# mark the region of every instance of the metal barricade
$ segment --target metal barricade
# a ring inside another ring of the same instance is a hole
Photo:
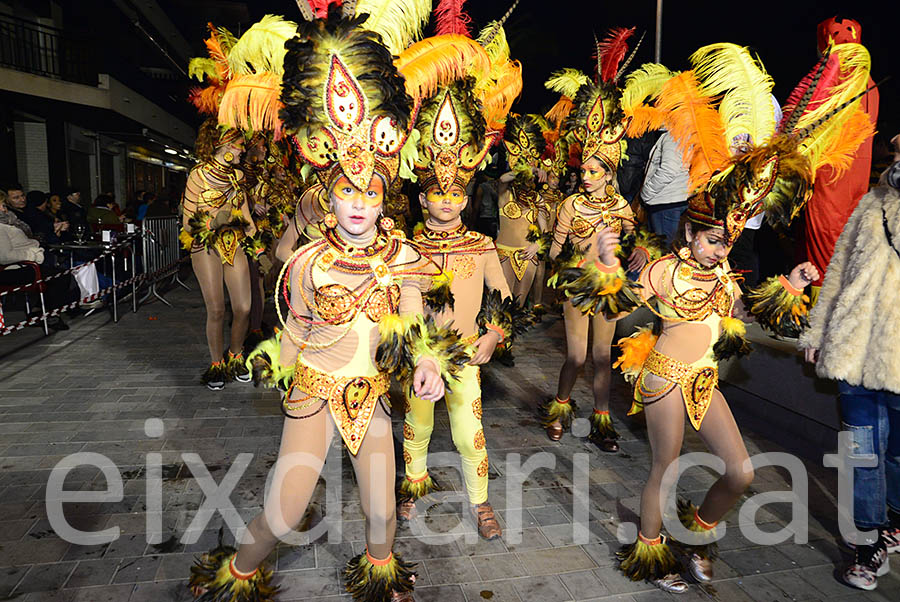
[[[180,226],[179,219],[175,216],[147,217],[142,221],[143,237],[143,247],[144,273],[154,275],[148,282],[149,289],[142,302],[153,296],[170,306],[172,305],[159,293],[158,287],[165,279],[170,278],[184,288],[190,290],[188,286],[180,280],[178,273],[180,254],[180,247],[179,236]]]

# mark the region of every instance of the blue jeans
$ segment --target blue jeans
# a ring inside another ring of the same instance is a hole
[[[665,237],[668,243],[671,243],[673,239],[678,233],[678,225],[681,217],[687,207],[687,202],[681,203],[674,203],[659,205],[646,205],[647,214],[652,232]]]
[[[855,449],[850,458],[875,458],[879,463],[873,467],[854,468],[854,520],[859,530],[884,527],[888,524],[887,509],[888,505],[893,511],[900,512],[900,395],[880,390],[872,390],[839,381],[839,389],[842,418],[842,428],[852,434]]]

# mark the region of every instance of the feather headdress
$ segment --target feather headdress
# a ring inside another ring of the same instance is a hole
[[[380,35],[384,45],[392,55],[397,55],[420,37],[423,29],[431,14],[432,4],[431,0],[359,0],[356,4],[356,16],[368,15],[361,27]]]
[[[379,35],[362,27],[365,16],[341,19],[331,15],[328,19],[302,23],[298,28],[298,36],[287,42],[281,98],[284,107],[280,114],[285,130],[290,134],[305,160],[320,171],[320,177],[328,186],[343,174],[358,188],[365,190],[376,172],[389,184],[398,176],[401,150],[406,140],[412,108],[412,100],[405,90],[403,79],[393,64],[391,53],[382,43]]]
[[[676,75],[663,65],[655,63],[648,63],[635,70],[626,78],[621,100],[622,109],[624,114],[630,121],[627,131],[628,137],[638,137],[648,131],[659,129],[663,124],[665,113],[651,103],[656,100],[664,85]]]
[[[232,75],[228,60],[228,56],[236,41],[234,37],[227,29],[217,28],[209,22],[210,37],[205,42],[209,57],[199,57],[191,59],[188,70],[190,77],[208,84],[204,87],[192,87],[188,99],[198,110],[202,114],[217,116],[223,93]]]

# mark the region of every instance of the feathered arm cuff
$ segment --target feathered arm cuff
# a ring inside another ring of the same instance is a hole
[[[607,266],[598,261],[561,269],[558,274],[555,288],[564,292],[569,301],[586,315],[594,315],[600,313],[610,318],[635,309],[641,302],[639,291],[640,285],[628,279],[620,262],[613,266]]]
[[[533,243],[536,242],[539,244],[537,254],[538,259],[542,260],[546,258],[552,243],[553,231],[541,232],[540,228],[535,224],[530,224],[526,236],[526,241]]]
[[[263,238],[264,237],[263,230],[258,230],[254,236],[246,236],[241,239],[240,244],[245,253],[252,259],[258,259],[266,250],[267,246]]]
[[[214,229],[212,226],[212,216],[206,211],[198,210],[189,218],[187,227],[184,234],[191,237],[192,242],[195,242],[203,246],[209,246],[214,236]],[[182,244],[187,242],[182,237]]]
[[[423,300],[426,306],[436,313],[448,308],[452,312],[454,308],[454,297],[451,290],[453,275],[452,271],[447,270],[443,270],[435,275],[432,280],[432,286],[428,291],[423,294]]]
[[[802,290],[794,288],[784,276],[770,278],[756,288],[750,290],[746,295],[746,304],[750,311],[763,326],[784,337],[797,337],[808,325],[809,297],[804,294]]]
[[[504,344],[508,346],[514,341],[516,337],[524,333],[536,320],[531,310],[519,305],[511,295],[502,299],[500,291],[496,289],[490,290],[485,289],[481,308],[476,318],[480,336],[486,334],[488,330],[492,330],[500,334],[501,338],[498,344]]]
[[[420,360],[434,360],[448,390],[450,380],[458,380],[460,370],[470,361],[470,355],[466,346],[461,341],[457,330],[447,327],[437,327],[431,317],[424,318],[420,315],[403,318],[395,314],[387,314],[379,323],[380,340],[376,352],[376,364],[380,370],[394,374],[407,390],[411,390],[414,371]]]
[[[293,378],[294,366],[282,366],[280,359],[282,331],[275,336],[260,343],[247,357],[246,366],[251,370],[253,381],[256,386],[262,385],[268,388],[276,388],[286,392],[289,388]]]
[[[664,237],[650,232],[644,229],[635,229],[633,232],[626,234],[622,237],[617,255],[622,261],[627,261],[635,249],[639,250],[645,254],[647,258],[647,263],[654,261],[666,254],[666,241]]]
[[[564,269],[578,266],[583,259],[583,255],[569,239],[566,239],[561,248],[560,252],[555,259],[551,260],[550,270],[551,274],[547,282],[547,286],[551,288],[558,288],[558,275]]]

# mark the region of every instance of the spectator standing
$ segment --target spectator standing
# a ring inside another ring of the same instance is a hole
[[[87,227],[87,212],[81,202],[81,191],[77,188],[69,188],[66,193],[61,211],[65,221],[69,222],[71,230],[80,225]]]
[[[842,429],[850,434],[853,457],[874,459],[876,464],[853,469],[853,518],[857,529],[869,533],[863,541],[855,541],[855,558],[841,576],[848,585],[866,590],[876,589],[878,577],[889,572],[888,553],[900,551],[900,323],[897,319],[896,293],[900,284],[900,135],[893,139],[896,149],[895,162],[882,176],[879,184],[860,200],[836,243],[818,301],[810,313],[810,328],[800,336],[799,344],[820,377],[838,381]]]
[[[670,244],[677,233],[680,219],[687,207],[689,173],[683,162],[683,154],[676,141],[667,131],[663,131],[651,151],[647,162],[646,171],[640,194],[652,232],[665,237]]]

